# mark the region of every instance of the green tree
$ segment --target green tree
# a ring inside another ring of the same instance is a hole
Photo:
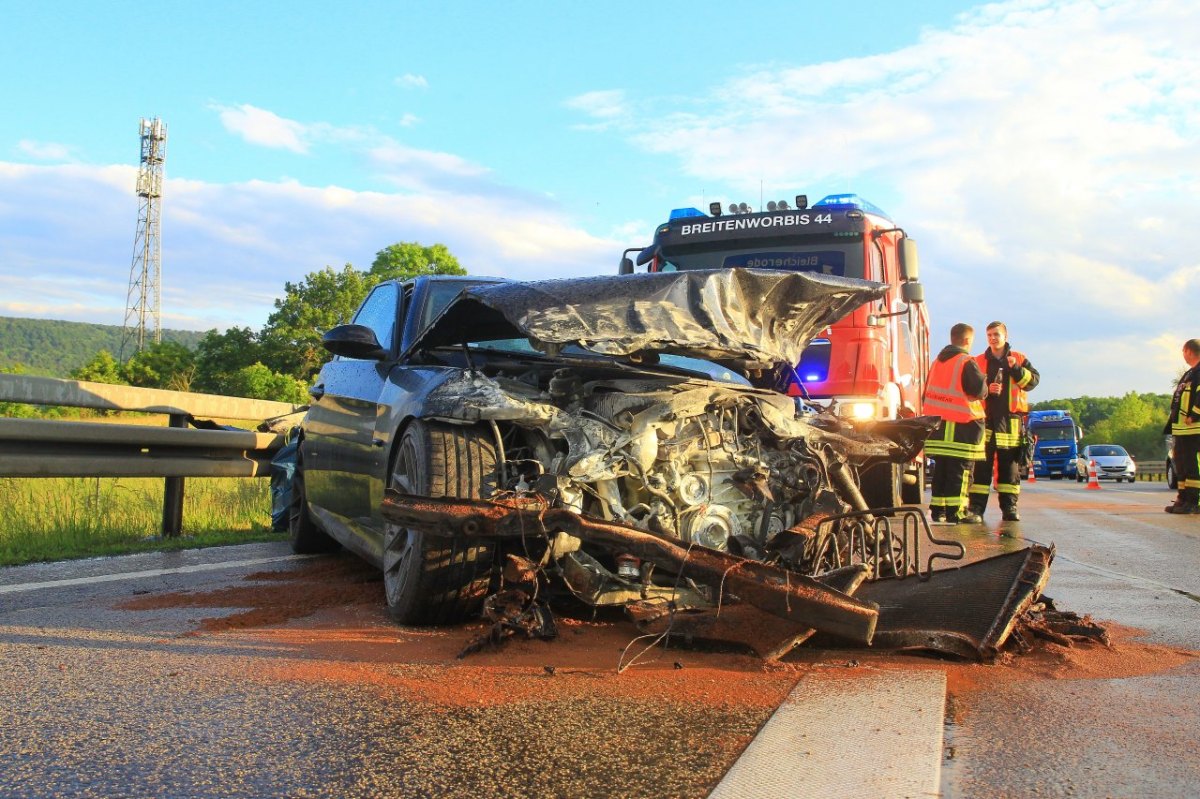
[[[1165,395],[1129,393],[1120,398],[1105,398],[1112,409],[1107,416],[1099,420],[1089,429],[1085,427],[1084,444],[1096,444],[1113,443],[1120,444],[1136,458],[1157,458],[1161,456],[1163,439],[1162,429],[1170,399]]]
[[[225,391],[228,395],[298,404],[302,404],[308,401],[305,383],[293,377],[275,372],[260,362],[240,368],[228,376]]]
[[[120,366],[112,354],[107,349],[102,349],[94,355],[92,359],[78,368],[69,373],[72,378],[78,380],[109,384],[122,384],[126,382],[122,376]]]
[[[371,285],[390,279],[406,280],[417,276],[433,274],[464,275],[468,274],[444,244],[424,246],[416,242],[400,242],[388,246],[378,252],[368,273]]]
[[[122,377],[132,386],[188,391],[195,372],[195,359],[191,350],[179,343],[168,341],[163,341],[152,345],[132,356],[121,368]]]
[[[263,362],[273,371],[308,382],[329,357],[321,345],[321,337],[328,329],[349,320],[374,283],[364,273],[347,264],[339,271],[327,266],[321,271],[309,273],[301,283],[285,283],[285,296],[275,301],[275,312],[271,314],[259,337],[262,347]]]
[[[263,361],[262,347],[256,334],[249,327],[230,327],[223,334],[214,329],[207,332],[197,345],[195,358],[196,364],[196,373],[193,384],[196,390],[218,394],[230,394],[230,377],[239,370]]]

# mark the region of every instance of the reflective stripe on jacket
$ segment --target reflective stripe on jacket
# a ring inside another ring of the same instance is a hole
[[[1189,436],[1200,435],[1200,366],[1190,369],[1182,376],[1176,389],[1172,403],[1170,421],[1170,433],[1175,436]],[[1196,419],[1196,423],[1187,423],[1188,416]]]
[[[944,361],[940,360],[935,361],[930,370],[924,397],[923,412],[930,415],[936,415],[947,421],[966,422],[985,418],[985,413],[982,401],[968,396],[962,388],[962,376],[965,365],[972,357],[964,352]]]
[[[944,420],[925,442],[925,451],[929,456],[940,457],[947,456],[969,461],[979,461],[985,459],[984,429],[982,420],[973,420],[965,422],[957,422]]]
[[[1031,378],[1027,370],[1023,381],[1019,382],[1011,377],[1011,370],[1005,370],[1005,378],[1008,384],[1009,413],[1026,414],[1029,408],[1027,391],[1023,390]],[[987,355],[989,351],[985,350],[984,352],[974,358],[986,377],[988,373]],[[1027,362],[1026,355],[1010,348],[1009,355],[1015,358],[1017,366],[1024,368]]]

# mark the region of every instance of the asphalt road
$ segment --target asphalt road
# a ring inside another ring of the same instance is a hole
[[[747,656],[702,652],[665,652],[618,676],[615,667],[630,636],[619,624],[577,625],[556,643],[521,642],[478,661],[453,659],[468,633],[411,631],[392,626],[378,607],[379,583],[351,557],[295,558],[280,544],[0,569],[0,795],[8,797],[598,796],[705,797],[797,681],[821,670],[841,669],[852,679],[944,668],[940,661],[903,655],[873,667],[842,651],[809,652],[768,670]],[[1047,594],[1061,607],[1113,623],[1120,643],[1105,661],[1065,653],[1055,678],[1018,679],[1022,666],[945,665],[951,694],[940,771],[941,796],[1186,797],[1200,784],[1200,668],[1191,653],[1199,650],[1200,517],[1172,517],[1161,510],[1172,495],[1161,483],[1105,484],[1096,492],[1075,483],[1044,480],[1024,488],[1021,523],[1000,526],[994,505],[984,528],[959,531],[976,554],[1018,547],[1025,539],[1058,547]]]

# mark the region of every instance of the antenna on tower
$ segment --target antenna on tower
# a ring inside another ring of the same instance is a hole
[[[166,152],[167,126],[156,116],[153,120],[140,119],[141,157],[136,189],[139,200],[139,216],[134,243],[125,316],[119,360],[125,362],[127,349],[130,356],[147,348],[149,338],[154,344],[161,341],[160,316],[161,239],[160,232],[161,202]]]

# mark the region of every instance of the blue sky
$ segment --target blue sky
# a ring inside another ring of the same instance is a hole
[[[612,273],[624,247],[643,244],[672,206],[855,191],[885,208],[919,243],[936,345],[955,322],[1001,319],[1044,376],[1039,398],[1167,390],[1182,365],[1178,345],[1199,333],[1200,261],[1189,234],[1200,209],[1200,9],[1195,4],[1149,1],[817,4],[609,3],[64,3],[43,6],[0,0],[0,315],[122,323],[137,210],[138,119],[161,116],[169,130],[162,223],[162,326],[199,329],[262,325],[285,284],[328,265],[368,267],[376,251],[396,241],[444,242],[470,272],[522,278]]]

